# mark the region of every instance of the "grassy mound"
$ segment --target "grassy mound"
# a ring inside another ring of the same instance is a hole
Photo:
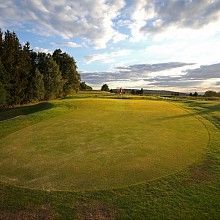
[[[117,188],[131,185],[168,175],[188,166],[198,159],[203,152],[208,142],[209,138],[206,128],[198,119],[184,110],[170,103],[161,101],[98,99],[85,99],[80,99],[55,101],[50,103],[50,107],[39,112],[32,109],[32,114],[12,120],[14,124],[25,122],[25,126],[16,128],[0,139],[0,180],[12,184],[33,188],[51,190],[87,190]],[[10,120],[2,123],[9,124]],[[50,114],[45,113],[50,110]]]

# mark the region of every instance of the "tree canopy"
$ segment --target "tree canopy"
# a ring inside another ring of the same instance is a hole
[[[109,88],[107,84],[105,84],[101,87],[101,91],[105,91],[109,92]]]
[[[85,82],[81,82],[80,85],[80,90],[92,90],[92,87],[86,84]]]
[[[80,75],[77,70],[77,66],[73,57],[66,53],[64,53],[59,49],[55,50],[52,55],[49,53],[34,52],[32,49],[31,51],[29,42],[22,46],[15,32],[6,31],[4,35],[0,29],[0,90],[1,94],[0,101],[0,106],[7,105],[13,105],[58,98],[68,95],[72,90],[78,91],[80,88]]]
[[[216,91],[209,90],[205,92],[204,95],[206,97],[220,97],[220,92],[217,93]]]

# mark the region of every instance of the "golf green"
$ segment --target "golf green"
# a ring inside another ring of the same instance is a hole
[[[158,178],[174,173],[188,166],[200,158],[208,142],[208,133],[203,123],[191,114],[168,102],[162,101],[136,100],[110,99],[85,99],[75,99],[55,101],[70,103],[76,107],[62,115],[43,121],[15,132],[0,140],[0,180],[24,187],[49,190],[96,190],[123,187]]]

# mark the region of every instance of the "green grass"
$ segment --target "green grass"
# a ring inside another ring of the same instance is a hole
[[[87,190],[117,188],[131,185],[150,180],[173,173],[180,169],[184,168],[198,159],[208,143],[208,133],[204,126],[199,120],[180,108],[165,102],[134,100],[122,100],[94,99],[55,101],[56,105],[66,106],[68,104],[77,107],[60,115],[27,127],[15,132],[0,140],[0,158],[1,162],[0,167],[0,180],[17,185],[33,188],[52,190]]]
[[[0,184],[0,219],[43,219],[43,217],[50,219],[202,219],[219,219],[220,203],[220,106],[218,101],[189,101],[173,102],[138,100],[123,100],[101,99],[94,99],[69,99],[50,102],[52,107],[37,111],[27,112],[26,116],[0,123],[1,145],[1,169],[0,174],[9,177],[7,184],[3,180]],[[51,177],[56,172],[63,174],[54,179],[47,179],[31,186],[28,181],[31,176],[38,174]],[[73,166],[61,165],[60,158],[67,162],[67,155],[75,155],[79,155],[73,159],[81,162],[75,171]],[[82,174],[84,170],[89,172],[86,181],[81,184],[79,179],[84,179]],[[42,189],[43,181],[46,190],[27,189],[21,186],[32,187]],[[65,139],[65,147],[61,149],[58,141]],[[49,173],[50,166],[42,164],[42,161],[47,161],[54,169]],[[14,109],[5,111],[5,115],[14,115]],[[65,185],[69,191],[47,191],[53,189],[65,189]],[[38,141],[42,141],[46,147],[41,150]],[[53,144],[49,144],[48,139],[49,135],[53,136],[52,140]],[[60,184],[52,186],[47,184],[52,184],[55,179]],[[72,135],[68,141],[66,134],[71,131]],[[10,177],[17,175],[18,182],[14,181]],[[65,136],[54,135],[60,133],[60,128]],[[81,169],[81,175],[77,176],[77,169]],[[70,151],[70,146],[74,146],[75,151]],[[80,116],[85,116],[84,120],[79,120]],[[75,180],[74,187],[69,183]],[[103,190],[90,190],[99,187]],[[117,176],[117,169],[122,172]],[[73,170],[68,173],[63,172],[66,170]],[[118,140],[124,144],[116,144]],[[8,163],[2,161],[3,156]],[[85,187],[91,191],[84,191]],[[145,159],[146,155],[152,155]],[[27,172],[29,168],[33,172]],[[122,177],[121,173],[127,173]],[[115,175],[113,181],[111,175]],[[62,180],[66,183],[62,186]],[[146,161],[142,162],[143,156]],[[15,130],[13,124],[17,125]],[[149,167],[152,162],[154,166]],[[89,168],[86,161],[89,161]],[[11,157],[6,155],[11,153]],[[72,179],[68,177],[73,175]],[[91,150],[92,146],[95,151]],[[95,170],[99,166],[99,170]]]

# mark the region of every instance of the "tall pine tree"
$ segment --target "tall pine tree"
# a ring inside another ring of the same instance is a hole
[[[3,33],[0,28],[0,58],[1,58],[3,51]]]
[[[38,68],[36,68],[34,76],[32,81],[32,85],[33,99],[35,101],[40,101],[44,100],[45,94],[44,82],[43,78],[43,74],[41,74]]]
[[[45,98],[46,100],[50,99],[54,99],[62,96],[63,90],[63,86],[64,82],[62,78],[61,71],[60,72],[59,67],[57,64],[53,59],[54,58],[50,58],[47,63],[47,68],[45,73],[44,74],[44,78],[45,94]]]
[[[7,75],[3,65],[2,66],[1,57],[0,60],[0,106],[2,106],[6,105],[7,101],[7,88],[8,84],[7,84],[8,82]]]
[[[80,84],[80,78],[74,58],[60,50],[55,50],[53,54],[37,53],[31,50],[28,42],[22,47],[17,36],[14,32],[7,31],[3,34],[0,29],[0,92],[2,96],[0,98],[1,102],[0,105],[6,104],[9,105],[23,104],[29,102],[53,99],[69,94],[73,90],[78,91]]]
[[[14,32],[12,34],[10,31],[6,31],[4,39],[2,43],[3,47],[2,57],[1,58],[9,78],[10,87],[8,91],[9,95],[9,101],[8,99],[9,104],[22,104],[26,102],[26,91],[28,83],[30,71],[30,66],[29,51],[28,45],[24,46],[23,50],[17,36]]]
[[[69,94],[71,91],[72,90],[78,91],[80,87],[80,76],[77,70],[77,66],[75,61],[73,57],[72,57],[66,53],[61,53],[63,52],[59,49],[56,49],[53,54],[53,58],[59,66],[61,71],[63,80],[64,80],[63,91],[63,92],[65,96]]]
[[[23,47],[23,48],[20,53],[20,61],[19,59],[20,64],[20,68],[21,68],[19,72],[20,76],[21,89],[20,94],[21,102],[24,103],[28,102],[29,101],[28,96],[28,92],[30,84],[31,78],[31,51],[29,42],[27,42]]]

